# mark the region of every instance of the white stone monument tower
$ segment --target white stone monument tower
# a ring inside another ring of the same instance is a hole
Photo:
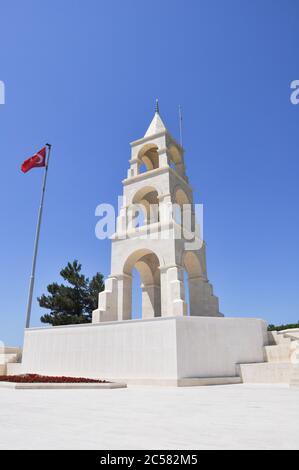
[[[239,364],[250,364],[264,361],[264,346],[268,344],[267,326],[263,320],[252,318],[223,318],[219,312],[218,303],[207,277],[205,246],[201,241],[196,228],[192,191],[185,172],[183,149],[165,128],[157,107],[154,117],[144,137],[132,143],[132,155],[127,178],[123,182],[123,202],[119,211],[116,232],[112,238],[112,251],[111,274],[106,281],[105,290],[99,294],[99,307],[93,313],[93,323],[26,329],[25,334],[21,369],[22,373],[36,373],[50,375],[66,375],[102,378],[130,383],[185,386],[241,382]],[[134,266],[139,271],[142,285],[142,320],[131,320],[132,296],[132,270]],[[190,315],[187,315],[184,282],[184,270],[188,275]],[[143,215],[138,224],[133,223],[128,215],[136,213],[136,205]],[[183,223],[185,219],[191,219],[191,225]]]
[[[123,182],[123,202],[117,221],[117,229],[112,238],[112,250],[111,273],[105,284],[105,291],[99,294],[99,307],[93,313],[93,323],[112,321],[119,321],[131,319],[132,301],[132,271],[134,267],[140,272],[142,295],[142,319],[158,317],[186,316],[188,311],[185,298],[184,277],[184,270],[188,273],[189,305],[190,316],[222,316],[219,312],[218,299],[213,294],[213,289],[207,278],[205,247],[199,236],[199,228],[195,220],[192,189],[188,181],[184,161],[184,151],[167,130],[161,118],[157,101],[154,117],[144,137],[131,143],[131,158],[127,177]],[[138,226],[135,221],[141,218],[139,213],[143,214],[143,224]]]

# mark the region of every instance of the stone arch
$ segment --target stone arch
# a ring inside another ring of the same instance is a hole
[[[137,210],[140,205],[143,211],[144,215],[145,223],[154,223],[159,221],[159,194],[156,188],[152,186],[143,187],[136,192],[132,198],[132,203],[134,207],[135,204]]]
[[[181,164],[183,160],[182,158],[182,154],[180,150],[174,145],[171,145],[169,148],[169,152],[171,160],[175,165]]]
[[[186,285],[185,287],[188,289],[189,307],[189,312],[191,316],[195,316],[199,315],[200,309],[200,304],[203,300],[203,295],[205,288],[206,283],[204,279],[203,271],[200,259],[198,254],[194,251],[185,251],[182,257],[182,264],[187,274]]]
[[[191,204],[190,198],[189,197],[185,191],[179,186],[176,186],[175,190],[174,191],[174,198],[175,202],[181,206],[181,207],[185,204]]]
[[[148,262],[150,256],[153,256],[157,262],[157,266],[161,266],[161,262],[159,256],[153,251],[147,248],[142,248],[133,252],[129,255],[124,263],[123,268],[123,273],[126,274],[130,274],[133,267],[139,262]]]
[[[194,252],[194,251],[190,250],[189,251],[185,251],[182,257],[182,264],[184,268],[188,274],[189,278],[192,278],[203,275],[203,273],[200,260],[198,255]]]
[[[141,165],[144,164],[146,168],[146,172],[154,169],[159,168],[159,158],[158,147],[157,145],[152,143],[148,143],[142,147],[138,153],[139,169],[140,170]]]
[[[177,186],[174,188],[173,195],[174,204],[173,207],[173,217],[176,222],[181,225],[183,222],[183,217],[188,215],[189,213],[192,214],[192,207],[190,199],[186,192],[183,190],[181,186]],[[190,229],[193,225],[193,222],[191,217],[190,224]]]
[[[130,254],[130,255],[126,260],[123,267],[123,271],[124,275],[131,276],[134,267],[137,269],[140,275],[142,295],[142,318],[152,318],[156,316],[161,316],[161,292],[160,269],[160,261],[158,256],[152,250],[146,249],[140,249]],[[126,294],[131,296],[131,292]]]

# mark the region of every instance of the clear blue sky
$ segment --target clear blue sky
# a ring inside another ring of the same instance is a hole
[[[0,107],[0,204],[1,208],[0,339],[12,345],[22,343],[35,226],[41,186],[42,170],[36,169],[25,175],[19,169],[21,162],[49,141],[53,147],[37,271],[35,298],[46,290],[47,284],[59,278],[58,273],[68,260],[78,258],[89,276],[98,270],[108,275],[110,265],[110,242],[97,240],[94,233],[96,221],[95,208],[101,201],[115,204],[121,191],[121,180],[126,176],[130,155],[129,142],[143,136],[152,117],[155,98],[159,97],[162,116],[173,136],[178,136],[177,105],[181,104],[184,111],[184,135],[187,169],[197,202],[203,202],[205,209],[204,231],[207,247],[209,277],[220,300],[221,311],[228,316],[258,316],[275,323],[297,321],[299,317],[298,283],[299,273],[298,237],[299,218],[298,213],[298,149],[299,107],[290,103],[290,82],[299,78],[298,55],[299,32],[298,23],[299,5],[296,0],[180,0],[58,0],[1,0],[0,57],[0,79],[6,84],[6,104]],[[35,299],[32,325],[39,325],[40,310]]]

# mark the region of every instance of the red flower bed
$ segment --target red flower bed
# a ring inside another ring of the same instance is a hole
[[[54,376],[47,376],[35,374],[26,374],[22,375],[0,376],[0,382],[2,381],[20,383],[108,383],[107,381],[103,380],[92,379],[80,377],[76,377]]]

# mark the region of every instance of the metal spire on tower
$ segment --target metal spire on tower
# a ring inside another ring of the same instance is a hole
[[[183,145],[183,137],[182,122],[183,122],[182,111],[181,105],[179,105],[179,123],[180,139],[180,144],[182,148]]]
[[[157,98],[156,100],[155,113],[159,114],[159,102]]]

